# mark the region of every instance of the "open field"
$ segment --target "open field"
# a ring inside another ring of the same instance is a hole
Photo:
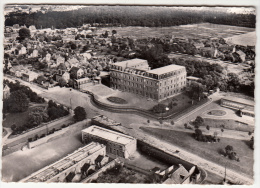
[[[255,29],[253,28],[239,27],[235,26],[223,25],[206,23],[202,23],[200,24],[193,24],[177,26],[167,27],[140,27],[136,26],[132,27],[115,27],[103,28],[97,31],[97,35],[98,34],[104,33],[106,30],[110,31],[110,35],[112,32],[112,30],[116,30],[118,35],[120,36],[127,37],[142,38],[151,37],[162,37],[166,35],[172,35],[176,37],[193,38],[203,39],[207,38],[220,37],[224,38],[231,37],[235,35],[239,35],[255,31]],[[254,40],[256,39],[251,38]]]
[[[230,37],[225,38],[225,40],[229,43],[237,45],[250,46],[255,46],[256,44],[256,33],[255,31],[253,32],[246,33],[239,35],[237,35]]]
[[[223,166],[227,163],[227,167],[238,172],[241,172],[245,174],[248,174],[253,177],[254,151],[250,149],[247,142],[239,140],[226,138],[220,138],[220,142],[214,143],[207,143],[198,141],[193,138],[191,133],[182,132],[178,131],[170,130],[165,130],[157,128],[153,128],[141,127],[141,129],[150,134],[162,139],[166,140],[167,142],[175,144],[185,149],[190,152],[191,152],[208,160],[214,162]],[[234,161],[221,156],[218,151],[228,146],[226,145],[231,145],[234,149],[240,159],[240,162]]]
[[[209,125],[210,127],[221,128],[219,129],[223,128],[223,124],[224,125],[224,129],[237,130],[239,131],[250,132],[248,131],[253,132],[255,127],[247,125],[244,123],[230,119],[218,119],[204,118],[204,123],[205,125]]]

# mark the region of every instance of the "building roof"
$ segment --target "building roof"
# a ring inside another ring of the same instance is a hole
[[[164,183],[165,184],[182,184],[190,175],[188,171],[180,164],[178,168],[174,169],[174,171],[170,176]]]
[[[233,96],[227,96],[223,98],[222,99],[231,101],[244,104],[252,106],[256,105],[254,104],[256,103],[252,100],[251,100],[240,98]]]
[[[246,54],[240,50],[239,50],[234,53],[236,53],[240,56],[245,56]]]
[[[91,143],[81,148],[80,148],[71,154],[44,168],[40,170],[21,180],[20,182],[44,182],[48,181],[56,176],[61,172],[67,169],[86,158],[87,157],[95,153],[105,147],[105,146],[95,142],[91,142]]]
[[[114,65],[120,66],[124,68],[128,67],[132,67],[138,65],[138,64],[146,62],[147,64],[148,66],[148,64],[147,60],[139,59],[135,58],[135,59],[128,60],[114,63]]]
[[[100,155],[95,159],[95,163],[99,163],[103,160],[104,156]]]
[[[62,70],[67,70],[67,69],[64,63],[60,63],[57,68],[57,69]]]
[[[87,133],[95,136],[103,138],[110,141],[125,145],[129,143],[134,140],[135,140],[134,138],[129,136],[115,131],[110,131],[112,130],[107,129],[94,125],[92,126],[87,128],[81,131],[84,133]]]
[[[76,67],[72,67],[70,70],[70,73],[77,73],[80,68]]]
[[[159,75],[163,74],[176,70],[183,69],[184,67],[185,66],[176,65],[172,64],[172,65],[165,66],[160,68],[158,68],[151,70],[147,71],[147,73],[151,73]]]
[[[187,80],[195,80],[196,81],[200,79],[200,78],[192,76],[188,76],[187,78],[186,76]]]

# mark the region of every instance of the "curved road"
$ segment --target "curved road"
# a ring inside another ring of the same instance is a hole
[[[208,161],[201,157],[188,152],[184,149],[169,143],[163,141],[153,137],[143,132],[136,126],[132,126],[133,122],[137,122],[140,124],[145,124],[148,119],[138,115],[133,115],[121,113],[115,113],[107,111],[101,110],[91,104],[90,97],[86,94],[75,90],[71,90],[71,91],[67,88],[57,88],[57,91],[53,90],[54,91],[43,90],[41,87],[40,89],[34,88],[38,86],[31,87],[29,83],[25,82],[25,86],[26,85],[32,88],[32,90],[36,90],[44,97],[53,99],[60,103],[65,105],[70,106],[72,100],[72,106],[83,106],[86,110],[89,118],[90,118],[98,114],[104,115],[121,123],[127,127],[118,127],[122,131],[139,139],[148,141],[148,142],[157,144],[157,147],[163,148],[167,151],[174,151],[179,150],[180,152],[178,157],[182,157],[181,158],[197,165],[209,171],[218,175],[224,175],[224,167],[218,164]],[[228,179],[234,182],[234,180],[242,182],[245,184],[253,184],[253,179],[245,174],[239,173],[228,169]],[[177,122],[181,124],[184,118],[186,122],[192,119],[202,112],[207,110],[207,107],[210,103],[202,107],[193,111]],[[212,101],[215,101],[219,99],[219,96],[212,95]],[[22,83],[25,81],[21,81]]]

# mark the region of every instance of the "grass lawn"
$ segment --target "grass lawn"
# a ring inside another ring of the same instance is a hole
[[[239,131],[250,132],[248,131],[252,132],[254,131],[254,127],[249,125],[247,125],[231,119],[216,119],[204,118],[204,123],[205,125],[209,125],[211,127],[219,128],[223,128],[222,124],[223,126],[224,124],[224,129],[237,130]]]
[[[24,125],[27,121],[29,113],[36,107],[42,106],[46,106],[46,103],[42,104],[30,104],[29,109],[27,111],[20,113],[10,113],[6,115],[6,118],[4,122],[3,120],[3,127],[7,127],[9,128],[14,124],[16,124],[17,127],[20,126]]]
[[[254,151],[250,149],[247,142],[235,139],[221,138],[219,143],[210,143],[200,142],[196,140],[192,137],[192,133],[189,133],[171,130],[165,130],[157,128],[153,128],[141,127],[141,129],[148,133],[153,135],[170,143],[173,143],[187,150],[188,151],[193,153],[206,159],[224,166],[228,160],[227,167],[236,171],[253,176],[253,171],[254,157],[253,159]],[[240,162],[230,160],[224,157],[219,154],[219,150],[224,149],[227,145],[231,145],[237,153],[238,157],[240,158]]]
[[[223,116],[227,113],[225,111],[221,110],[213,110],[207,113],[208,115],[219,116]]]

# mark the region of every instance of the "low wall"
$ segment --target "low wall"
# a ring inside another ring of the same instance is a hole
[[[23,142],[18,144],[17,144],[11,147],[7,147],[5,150],[3,147],[2,152],[2,156],[5,156],[10,154],[19,150],[22,150],[23,147],[27,146],[27,142]]]
[[[56,129],[56,130],[61,128],[63,124],[69,124],[73,122],[72,117],[73,116],[67,116],[52,122],[44,126],[42,126],[32,130],[31,131],[21,135],[17,136],[13,138],[8,138],[6,141],[6,145],[5,143],[4,148],[7,148],[10,150],[10,148],[13,152],[18,150],[20,149],[15,146],[21,143],[23,143],[27,144],[29,138],[35,138],[35,135],[39,135],[37,136],[39,137],[44,134],[47,135],[51,130]],[[6,152],[5,149],[3,149],[3,155],[10,154],[10,152]],[[15,148],[17,149],[14,149]]]
[[[77,130],[81,130],[91,125],[91,120],[84,120],[71,125],[65,128],[60,129],[62,130],[57,131],[52,134],[48,135],[45,137],[39,139],[35,141],[31,142],[28,143],[28,148],[30,148],[30,149],[40,145],[56,139],[57,139],[66,135],[68,135]]]
[[[158,120],[161,119],[178,118],[182,116],[182,114],[189,112],[206,103],[208,100],[201,101],[201,103],[199,104],[194,105],[189,108],[179,111],[175,113],[169,114],[163,113],[157,114],[150,111],[134,107],[120,106],[116,106],[104,103],[98,100],[94,94],[90,92],[87,93],[90,95],[90,101],[92,104],[92,105],[108,110],[112,112],[121,113],[127,113],[141,115],[149,118]]]
[[[81,181],[81,183],[89,183],[94,180],[98,178],[100,174],[111,168],[112,168],[117,164],[116,159],[107,164],[97,171]]]

